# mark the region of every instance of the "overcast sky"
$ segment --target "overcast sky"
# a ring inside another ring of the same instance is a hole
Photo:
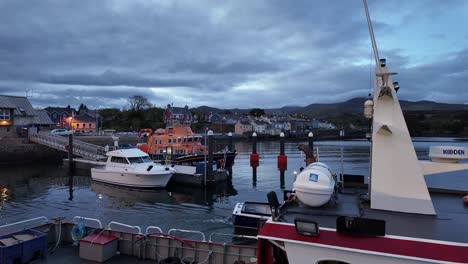
[[[371,83],[371,47],[363,6],[361,0],[299,1],[237,1],[171,1],[130,0],[124,1],[69,0],[41,1],[0,0],[0,94],[29,95],[34,106],[39,107],[87,104],[90,108],[101,107],[125,107],[128,96],[145,95],[154,105],[162,107],[169,103],[193,107],[204,105],[225,108],[272,108],[291,105],[338,102],[355,97],[366,97]],[[400,82],[399,98],[410,100],[429,100],[452,103],[468,103],[468,1],[414,0],[384,1],[370,0],[370,11],[381,56],[386,58],[391,71],[400,73],[394,79]]]

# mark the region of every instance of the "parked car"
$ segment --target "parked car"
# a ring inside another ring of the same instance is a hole
[[[50,134],[58,135],[63,136],[69,135],[73,133],[72,132],[68,130],[64,129],[55,129],[51,131],[50,130]]]

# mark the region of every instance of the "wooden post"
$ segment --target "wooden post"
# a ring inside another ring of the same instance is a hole
[[[68,153],[69,169],[72,173],[74,171],[74,167],[73,154],[73,134],[69,134],[69,138]]]

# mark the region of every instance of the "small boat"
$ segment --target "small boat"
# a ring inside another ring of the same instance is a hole
[[[152,161],[148,154],[138,149],[134,148],[132,149],[122,149],[110,151],[106,153],[107,159],[105,166],[91,169],[91,176],[94,181],[123,186],[127,187],[142,188],[165,188],[175,171],[175,169],[157,164]]]
[[[258,231],[258,228],[271,217],[271,211],[269,203],[253,202],[245,201],[247,202],[241,202],[236,204],[234,208],[232,218],[232,222],[237,231],[243,232],[254,231]]]
[[[152,156],[153,159],[164,160],[167,158],[167,149],[171,147],[171,158],[175,164],[191,165],[205,160],[205,154],[208,154],[207,148],[202,144],[203,137],[199,134],[194,133],[188,125],[172,125],[174,126],[169,126],[164,129],[160,128],[153,132],[153,130],[148,128],[141,129],[138,135],[139,138],[146,142],[138,144],[138,148]],[[233,166],[235,157],[237,153],[226,148],[224,150],[213,152],[213,160],[223,168],[229,168]]]

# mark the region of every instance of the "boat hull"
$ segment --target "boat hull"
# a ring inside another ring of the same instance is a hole
[[[169,171],[162,173],[147,174],[129,173],[114,171],[105,170],[104,168],[92,168],[91,173],[92,179],[95,181],[116,185],[128,187],[139,188],[165,188],[172,176],[174,172]]]
[[[205,157],[204,155],[185,155],[183,156],[177,156],[174,158],[174,162],[178,164],[185,165],[192,165],[196,163],[205,161]],[[224,160],[224,159],[226,155],[226,159],[224,167],[228,169],[232,167],[234,164],[235,158],[237,154],[236,152],[229,152],[225,154],[220,152],[221,153],[213,153],[213,162],[217,164],[219,160]],[[158,159],[162,160],[164,159],[162,155],[153,155],[153,159]],[[207,157],[206,157],[207,160],[209,158]]]

